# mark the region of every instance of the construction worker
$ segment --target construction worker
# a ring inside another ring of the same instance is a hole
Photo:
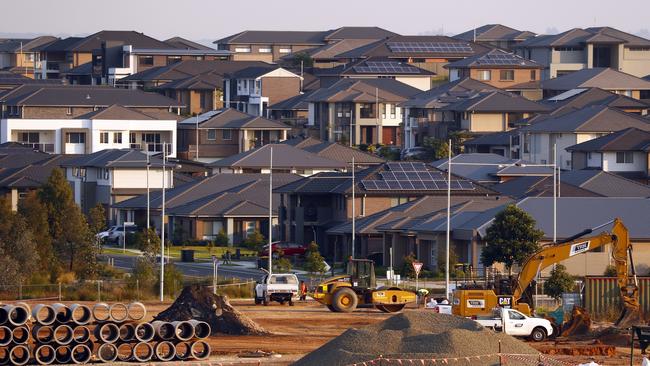
[[[231,264],[231,254],[229,250],[228,249],[225,253],[224,257],[224,264]]]
[[[306,300],[307,292],[307,286],[305,282],[301,280],[300,285],[300,299],[301,301],[305,301]]]

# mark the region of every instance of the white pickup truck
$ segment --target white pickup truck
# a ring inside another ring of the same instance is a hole
[[[276,301],[283,305],[286,301],[291,306],[293,306],[293,298],[298,297],[299,283],[297,276],[294,274],[271,274],[270,276],[267,274],[258,281],[255,287],[255,304],[257,305],[262,304],[266,306],[272,301]]]
[[[526,337],[538,342],[553,334],[553,330],[550,321],[541,318],[529,317],[516,310],[504,308],[500,308],[494,310],[494,315],[490,317],[477,317],[475,320],[480,324],[487,328],[497,331],[501,331],[511,336]]]

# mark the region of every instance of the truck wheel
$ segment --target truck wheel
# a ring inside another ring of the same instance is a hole
[[[293,300],[290,299],[288,303],[290,307],[291,306],[294,306],[294,304]]]
[[[331,305],[326,305],[328,309],[332,312],[337,312],[337,310]]]
[[[332,306],[339,312],[351,312],[355,310],[358,304],[358,299],[356,293],[350,288],[345,287],[340,289],[334,294],[333,298],[333,302]]]
[[[546,331],[542,328],[540,327],[536,327],[538,328],[534,328],[531,334],[531,339],[536,342],[540,342],[544,340],[546,337]]]
[[[385,305],[376,305],[376,308],[383,312],[388,313],[393,313],[401,311],[405,306],[405,304],[387,304],[389,305],[383,304]]]
[[[255,296],[254,303],[255,301],[255,305],[260,305],[262,302],[262,300],[256,297]]]

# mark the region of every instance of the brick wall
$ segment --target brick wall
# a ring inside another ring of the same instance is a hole
[[[262,79],[262,95],[269,98],[269,106],[297,95],[300,93],[300,82],[299,78],[291,77],[266,77]]]

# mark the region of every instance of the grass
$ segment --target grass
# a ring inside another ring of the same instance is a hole
[[[202,259],[207,260],[211,259],[211,255],[216,255],[221,259],[228,249],[234,259],[237,247],[214,247],[210,253],[209,247],[203,246],[173,246],[164,250],[173,258],[180,258],[181,254],[181,250],[188,249],[195,250],[194,258],[198,260]],[[122,248],[105,246],[102,250],[102,254],[122,254],[130,256],[136,256],[140,254],[130,251],[127,246],[126,252],[123,252]],[[252,250],[244,248],[239,248],[242,256],[255,256],[256,252]]]

